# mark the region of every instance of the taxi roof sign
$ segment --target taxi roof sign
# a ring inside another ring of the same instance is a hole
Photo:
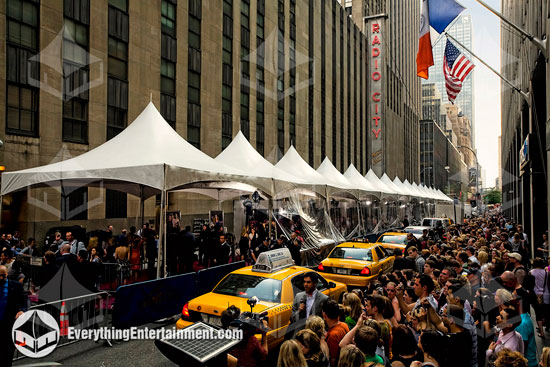
[[[288,248],[283,248],[264,252],[259,255],[255,265],[253,265],[252,270],[253,271],[269,273],[277,271],[290,266],[294,265],[294,261],[292,257]]]

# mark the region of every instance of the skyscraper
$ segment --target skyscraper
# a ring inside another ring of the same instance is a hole
[[[443,103],[447,103],[448,99],[446,94],[445,83],[445,79],[443,71],[443,58],[445,50],[446,41],[446,37],[442,36],[434,47],[433,50],[434,61],[435,65],[429,69],[429,79],[424,81],[423,84],[430,83],[435,83],[442,95]],[[474,109],[473,80],[475,73],[475,69],[466,79],[463,84],[462,90],[456,99],[455,103],[462,111],[465,116],[469,118],[473,126],[475,126],[475,121],[473,113]],[[472,22],[470,14],[464,14],[459,16],[448,30],[449,33],[468,49],[472,49]],[[472,56],[458,45],[454,45],[469,58],[472,59]],[[474,145],[474,136],[472,133],[472,145]]]

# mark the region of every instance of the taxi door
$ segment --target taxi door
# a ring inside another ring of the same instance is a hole
[[[393,267],[393,262],[391,258],[392,257],[387,256],[387,253],[379,246],[375,247],[375,252],[377,256],[381,269],[381,274],[385,274],[391,271]]]

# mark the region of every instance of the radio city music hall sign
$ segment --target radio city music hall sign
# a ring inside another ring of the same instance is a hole
[[[384,125],[383,84],[383,75],[385,64],[383,51],[384,47],[382,33],[383,19],[371,19],[367,25],[370,51],[369,54],[369,71],[368,75],[369,79],[367,83],[368,90],[369,120],[369,146],[371,166],[376,174],[382,174],[383,158]]]

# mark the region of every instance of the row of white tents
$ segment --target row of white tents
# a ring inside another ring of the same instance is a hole
[[[392,181],[386,174],[379,178],[371,169],[364,177],[351,163],[344,175],[340,173],[327,157],[316,170],[303,160],[294,147],[290,147],[284,156],[274,166],[256,151],[240,131],[231,142],[216,158],[212,158],[186,141],[166,122],[153,103],[149,103],[139,116],[117,136],[97,147],[76,157],[43,166],[12,172],[4,172],[2,178],[1,195],[31,188],[50,186],[98,186],[138,195],[142,200],[162,192],[161,213],[166,213],[167,193],[182,190],[205,194],[220,199],[220,192],[227,192],[227,198],[244,193],[257,191],[273,205],[273,201],[297,192],[320,197],[328,203],[330,198],[337,196],[349,198],[358,202],[362,200],[390,200],[394,203],[427,202],[434,204],[453,202],[439,190],[396,178]],[[161,215],[159,257],[161,258],[165,215]]]
[[[153,104],[149,103],[142,113],[120,134],[96,148],[74,158],[38,167],[17,171],[3,173],[1,195],[32,187],[60,184],[92,185],[101,181],[105,187],[136,194],[138,184],[145,189],[145,198],[161,191],[169,191],[212,183],[215,187],[224,182],[246,184],[261,191],[265,196],[276,197],[291,189],[307,189],[326,197],[335,192],[344,191],[359,199],[366,195],[373,195],[380,198],[389,197],[405,200],[414,198],[444,202],[453,202],[441,191],[394,177],[393,181],[385,174],[380,178],[371,170],[363,177],[352,163],[345,173],[341,174],[327,157],[316,170],[307,164],[292,146],[276,165],[271,164],[256,151],[240,131],[231,144],[214,159],[193,146],[180,136],[164,119]]]

